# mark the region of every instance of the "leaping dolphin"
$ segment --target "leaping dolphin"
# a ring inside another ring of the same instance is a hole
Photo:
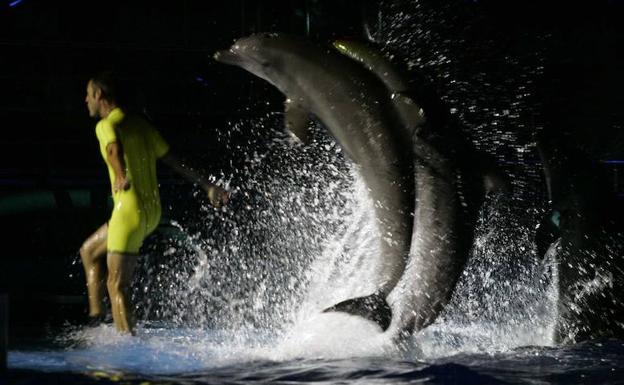
[[[427,82],[416,74],[410,74],[411,80],[380,52],[369,45],[354,41],[337,41],[333,44],[341,53],[359,62],[378,77],[390,90],[396,112],[412,139],[416,203],[412,238],[408,262],[404,273],[395,290],[400,290],[401,294],[396,301],[392,333],[399,336],[425,327],[434,321],[442,308],[448,302],[468,258],[473,241],[476,218],[486,192],[508,190],[508,182],[490,156],[477,150],[461,131],[459,123],[451,117],[448,109]]]
[[[345,301],[326,310],[343,311],[373,320],[385,331],[391,324],[392,312],[386,298],[400,280],[408,293],[396,319],[397,331],[423,327],[435,318],[441,306],[447,302],[467,258],[472,239],[475,199],[480,193],[472,174],[456,171],[468,167],[458,163],[455,155],[439,150],[447,139],[451,144],[459,142],[446,134],[437,139],[430,135],[431,130],[421,130],[427,123],[426,113],[401,89],[404,78],[381,76],[387,66],[381,61],[357,60],[345,50],[346,56],[331,47],[319,47],[300,38],[279,34],[256,34],[236,41],[229,50],[219,52],[214,56],[217,61],[238,66],[271,83],[287,96],[285,122],[288,129],[302,140],[306,139],[307,120],[311,114],[322,122],[358,168],[375,203],[375,212],[381,235],[382,270],[380,274],[383,279],[377,290],[370,295]],[[464,205],[471,207],[470,215],[464,215]],[[406,271],[406,259],[411,259]],[[367,61],[372,65],[362,65]]]
[[[215,57],[217,61],[238,66],[276,86],[287,98],[286,102],[285,121],[288,129],[299,138],[305,139],[309,115],[315,116],[330,132],[352,161],[356,164],[375,203],[376,218],[381,235],[382,270],[380,274],[383,280],[375,293],[366,299],[361,313],[354,312],[376,321],[385,330],[391,322],[391,309],[384,300],[402,276],[409,252],[414,206],[414,185],[410,138],[401,125],[392,105],[388,89],[378,78],[356,62],[340,54],[330,47],[322,48],[297,37],[279,34],[256,34],[236,41],[229,50],[216,52]]]

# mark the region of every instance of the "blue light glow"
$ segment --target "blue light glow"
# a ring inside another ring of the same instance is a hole
[[[203,86],[206,87],[209,85],[209,82],[204,78],[200,76],[197,76],[195,80]]]
[[[23,2],[23,0],[16,0],[14,1],[10,3],[9,2],[9,7],[14,7]]]

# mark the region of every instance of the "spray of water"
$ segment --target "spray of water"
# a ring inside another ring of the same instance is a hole
[[[262,118],[241,121],[228,126],[225,142],[231,154],[233,174],[221,178],[235,189],[230,206],[220,211],[206,207],[177,220],[150,243],[133,289],[141,323],[138,340],[109,338],[111,331],[107,326],[69,336],[90,346],[117,346],[121,356],[139,344],[148,352],[146,360],[162,354],[183,358],[188,365],[176,364],[171,370],[183,370],[261,358],[281,360],[303,357],[344,357],[399,354],[376,326],[357,318],[339,314],[320,314],[319,310],[342,299],[370,293],[377,283],[378,239],[371,202],[356,170],[345,160],[338,146],[317,126],[310,147],[297,146],[281,133],[281,116],[274,114]],[[551,345],[556,279],[549,255],[543,260],[536,255],[534,242],[535,226],[544,210],[537,157],[527,133],[532,129],[526,114],[532,81],[540,72],[540,63],[533,57],[519,57],[503,50],[503,58],[516,77],[480,69],[494,67],[465,64],[490,57],[484,53],[503,49],[493,40],[471,42],[469,26],[479,25],[477,16],[425,1],[381,2],[382,27],[375,37],[389,54],[400,51],[411,68],[429,77],[454,115],[463,123],[467,134],[478,147],[495,155],[514,183],[512,197],[487,199],[479,221],[472,254],[451,301],[437,322],[414,336],[405,359],[429,359],[461,353],[506,351],[522,345]]]
[[[220,211],[204,207],[203,218],[172,223],[167,234],[155,242],[146,258],[146,267],[137,281],[136,299],[145,318],[165,320],[181,326],[193,326],[232,330],[261,329],[279,330],[283,325],[292,322],[295,310],[299,307],[310,280],[308,269],[313,261],[318,260],[330,239],[329,234],[343,233],[346,224],[343,219],[350,214],[351,184],[353,178],[338,147],[327,138],[320,138],[310,147],[298,146],[276,130],[281,124],[280,116],[272,115],[255,121],[240,122],[231,126],[231,131],[242,130],[247,140],[252,141],[253,155],[248,156],[249,147],[231,148],[232,158],[241,161],[229,181],[235,188],[230,206]]]
[[[378,237],[372,202],[356,169],[349,166],[331,140],[317,129],[313,146],[303,150],[277,134],[246,166],[234,197],[259,197],[253,202],[243,202],[222,212],[206,211],[208,219],[201,223],[226,227],[227,231],[210,227],[203,231],[174,222],[171,233],[152,246],[154,255],[146,257],[169,261],[163,264],[149,263],[137,285],[137,300],[145,318],[152,318],[169,326],[214,330],[237,336],[238,343],[265,358],[282,359],[301,357],[345,357],[395,354],[396,350],[376,326],[364,320],[341,314],[320,314],[321,309],[340,300],[370,293],[377,285]],[[434,358],[469,351],[506,351],[522,345],[551,344],[554,302],[552,270],[536,256],[530,228],[520,225],[510,198],[493,197],[486,202],[478,225],[473,253],[450,304],[438,322],[415,336],[408,358]],[[279,119],[268,117],[255,122],[244,122],[264,129],[271,124],[279,125]],[[271,229],[271,233],[258,234],[259,229]],[[164,248],[163,258],[155,255]],[[289,164],[288,169],[275,164]],[[312,193],[304,199],[307,189]]]

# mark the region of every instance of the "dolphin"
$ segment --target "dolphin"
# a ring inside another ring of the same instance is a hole
[[[288,130],[304,142],[310,114],[321,121],[357,168],[363,179],[375,204],[375,214],[381,237],[382,265],[380,275],[383,280],[375,292],[359,300],[351,313],[359,314],[375,321],[385,330],[388,326],[392,317],[390,308],[385,299],[402,276],[410,248],[412,229],[412,214],[414,210],[414,185],[411,140],[408,134],[403,128],[392,104],[389,91],[382,81],[358,63],[329,47],[317,46],[303,39],[288,35],[261,33],[239,39],[227,50],[217,52],[214,57],[217,61],[238,66],[276,86],[286,96],[285,123]]]
[[[560,343],[572,343],[594,338],[624,337],[624,255],[622,245],[624,239],[623,206],[608,184],[609,179],[600,165],[591,161],[577,147],[563,144],[559,133],[545,130],[538,133],[536,143],[542,163],[548,196],[552,209],[536,235],[537,239],[548,239],[551,243],[546,252],[544,246],[537,248],[547,255],[553,255],[558,269],[558,286],[559,292],[558,315],[555,327],[555,340]],[[546,231],[549,236],[542,236]]]
[[[434,320],[442,306],[446,304],[464,266],[471,246],[478,197],[482,195],[481,174],[469,168],[469,161],[460,157],[470,151],[441,150],[460,142],[459,149],[468,148],[448,130],[435,131],[436,119],[431,120],[411,95],[405,77],[375,51],[345,42],[335,48],[318,46],[300,38],[279,34],[256,34],[236,41],[229,50],[221,51],[214,56],[217,61],[238,66],[275,85],[286,97],[285,123],[288,130],[302,140],[306,139],[307,120],[311,114],[322,122],[358,168],[374,201],[377,220],[382,237],[381,248],[383,265],[380,275],[383,279],[376,291],[369,295],[344,301],[325,310],[347,312],[377,322],[384,331],[394,324],[393,330],[401,332],[424,327]],[[395,318],[386,298],[395,288],[404,292]]]
[[[379,51],[368,44],[355,41],[339,40],[333,43],[338,51],[360,63],[378,76],[390,91],[396,112],[412,139],[416,201],[411,245],[407,266],[401,279],[394,290],[401,292],[394,305],[395,315],[392,324],[392,333],[399,338],[421,329],[432,323],[450,298],[472,248],[475,224],[479,210],[487,193],[509,191],[509,182],[490,155],[477,150],[463,133],[458,122],[450,116],[449,110],[426,80],[416,73],[410,73],[409,77]]]

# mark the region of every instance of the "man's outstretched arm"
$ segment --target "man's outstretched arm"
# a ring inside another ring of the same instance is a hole
[[[159,159],[177,173],[183,176],[188,180],[194,183],[198,183],[207,193],[210,203],[214,206],[218,208],[227,203],[231,194],[221,187],[209,181],[190,167],[186,166],[170,151]]]

